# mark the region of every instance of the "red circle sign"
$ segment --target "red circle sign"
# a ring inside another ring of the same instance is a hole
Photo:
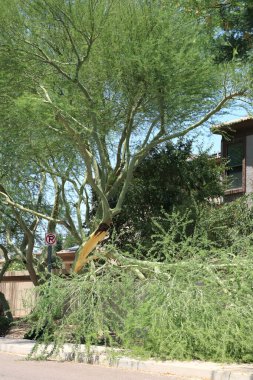
[[[46,233],[45,236],[45,243],[48,245],[55,245],[57,240],[56,239],[56,235],[52,233]]]

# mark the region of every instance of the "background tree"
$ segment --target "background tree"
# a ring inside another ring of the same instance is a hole
[[[220,1],[215,0],[189,1],[184,1],[184,9],[188,12],[194,14],[198,18],[199,22],[204,22],[207,30],[212,36],[213,51],[215,55],[215,61],[218,63],[231,61],[235,59],[241,59],[246,60],[253,47],[253,0],[232,0]]]
[[[166,146],[153,149],[136,170],[123,206],[122,211],[114,220],[114,228],[119,232],[124,231],[117,239],[122,247],[126,242],[132,245],[140,244],[150,246],[152,242],[151,236],[153,232],[153,227],[152,218],[156,218],[161,216],[163,212],[170,213],[176,209],[185,212],[186,209],[194,209],[196,204],[209,202],[213,198],[217,198],[223,194],[223,185],[221,181],[221,177],[224,171],[224,164],[204,151],[196,155],[192,154],[192,141],[180,141],[176,144],[167,144]]]
[[[4,132],[9,134],[10,125],[16,124],[20,143],[32,148],[32,160],[42,170],[60,182],[63,218],[41,213],[12,200],[6,188],[1,194],[8,207],[43,218],[54,224],[62,224],[82,243],[75,271],[81,270],[90,251],[105,237],[113,219],[121,210],[134,173],[144,158],[157,146],[185,135],[208,122],[232,100],[245,94],[245,87],[238,85],[234,88],[229,75],[223,76],[223,69],[213,65],[213,58],[208,49],[210,39],[203,25],[177,2],[121,1],[117,2],[106,0],[95,1],[37,0],[33,2],[16,0],[9,5],[1,1],[1,53],[6,61],[14,65],[17,60],[24,66],[20,72],[20,91],[7,102],[5,115],[2,121]],[[89,220],[87,211],[92,197],[91,189],[95,192],[99,203],[93,220]],[[82,226],[86,209],[86,223],[90,228],[99,225],[87,241]],[[15,77],[7,66],[8,78],[12,78],[15,87]],[[118,194],[114,207],[110,207],[110,200]],[[5,101],[9,98],[5,91],[3,97]],[[73,218],[73,206],[76,214]]]

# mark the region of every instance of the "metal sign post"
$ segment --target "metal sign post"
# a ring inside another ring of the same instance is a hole
[[[50,274],[52,271],[52,245],[48,245],[48,253],[47,257],[48,271]]]
[[[55,246],[57,242],[56,235],[52,233],[46,233],[45,236],[45,243],[48,247],[48,253],[47,257],[48,271],[50,274],[52,271],[52,247],[54,244]]]

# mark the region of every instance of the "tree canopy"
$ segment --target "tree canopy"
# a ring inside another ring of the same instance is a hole
[[[238,97],[244,96],[247,88],[241,82],[235,85],[229,72],[224,73],[224,66],[214,65],[214,57],[209,47],[211,39],[205,24],[185,8],[184,3],[162,1],[64,0],[13,0],[10,5],[1,0],[0,30],[1,34],[1,97],[3,105],[1,113],[1,158],[7,166],[6,175],[1,176],[1,199],[10,212],[17,212],[46,220],[54,226],[59,223],[71,232],[81,244],[86,238],[82,223],[94,228],[101,222],[89,244],[91,249],[104,238],[113,218],[120,212],[135,171],[151,150],[163,143],[179,138],[202,126],[208,125],[221,110]],[[38,207],[33,203],[20,199],[20,187],[27,196],[27,187],[23,186],[24,173],[45,177],[44,200],[49,196],[55,200],[51,204]],[[100,203],[91,221],[89,210],[93,191]],[[109,200],[117,196],[115,204],[111,208]],[[85,251],[84,262],[89,252]]]

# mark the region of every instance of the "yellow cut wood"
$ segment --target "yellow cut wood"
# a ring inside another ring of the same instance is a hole
[[[73,271],[76,273],[80,272],[80,271],[83,267],[87,261],[87,257],[92,250],[97,246],[97,244],[104,240],[108,235],[107,229],[108,231],[109,227],[110,226],[103,224],[101,224],[96,231],[91,234],[89,238],[80,249],[78,257],[74,265]]]

